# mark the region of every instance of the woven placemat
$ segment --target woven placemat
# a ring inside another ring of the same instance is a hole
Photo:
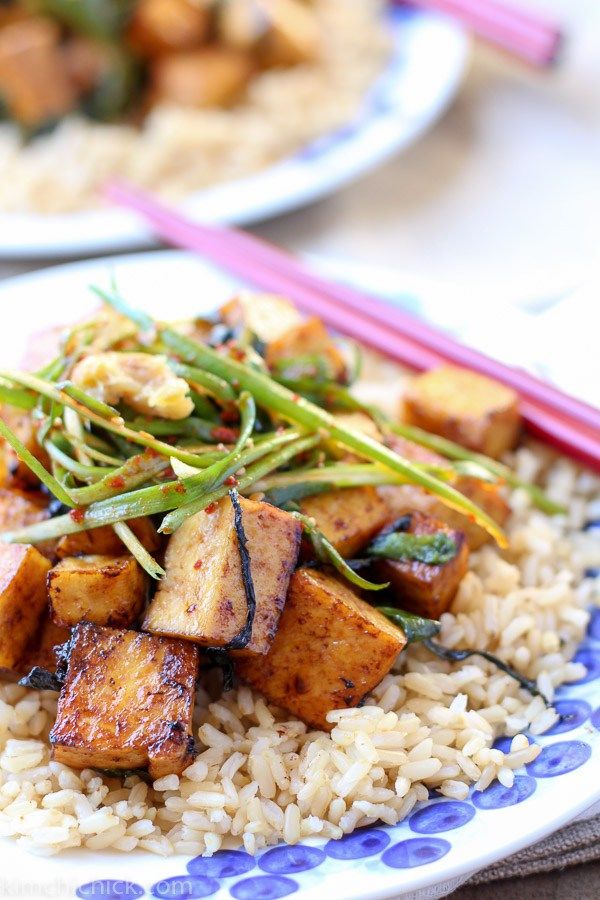
[[[465,885],[483,884],[506,879],[548,872],[600,859],[600,815],[593,818],[577,821],[557,832],[541,842],[477,873]]]

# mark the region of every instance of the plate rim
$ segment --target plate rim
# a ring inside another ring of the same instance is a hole
[[[491,847],[488,852],[478,855],[475,867],[467,860],[448,864],[443,873],[433,880],[427,875],[427,869],[398,870],[398,882],[395,886],[373,887],[366,893],[362,889],[360,894],[344,894],[345,900],[387,900],[426,889],[432,890],[460,878],[465,879],[490,864],[505,858],[541,840],[583,814],[600,800],[600,782],[583,797],[555,815],[550,814],[537,826],[528,830],[526,837],[521,836],[504,842],[501,849]],[[10,302],[10,293],[15,289],[35,289],[38,284],[58,282],[64,277],[81,275],[81,288],[90,283],[85,278],[86,272],[103,268],[108,274],[112,269],[141,268],[152,270],[156,266],[176,267],[183,260],[198,262],[201,270],[214,271],[215,267],[207,264],[193,253],[176,250],[161,250],[148,253],[131,253],[69,262],[10,277],[0,283],[0,301]],[[136,854],[132,856],[120,855],[118,861],[129,859],[131,868],[135,868],[150,856],[155,861],[153,854]],[[58,864],[69,866],[75,858],[73,851],[53,859]],[[0,859],[13,848],[11,842],[2,840],[0,844]],[[94,860],[77,850],[77,857],[92,868]],[[317,897],[310,889],[304,892],[301,886],[298,896]],[[27,335],[36,331],[34,324],[27,328]],[[107,854],[100,857],[100,861],[115,859]],[[573,772],[564,777],[572,777],[577,785],[577,776]],[[401,881],[410,878],[410,885],[406,888]],[[594,750],[594,759],[598,759],[598,750]],[[188,860],[184,856],[170,859]],[[134,873],[132,877],[142,879]],[[58,306],[52,314],[58,313]],[[57,325],[61,321],[58,314]],[[576,692],[579,686],[573,686]]]

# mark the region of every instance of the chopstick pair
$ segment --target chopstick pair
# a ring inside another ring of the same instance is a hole
[[[551,65],[557,60],[562,44],[562,34],[558,25],[537,14],[530,13],[504,1],[492,0],[409,0],[409,5],[439,12],[456,19],[477,36],[527,62],[540,67]],[[393,5],[406,5],[400,0],[392,0]]]
[[[371,347],[412,369],[422,371],[447,363],[471,369],[501,382],[517,391],[526,425],[531,432],[570,456],[600,470],[600,411],[525,372],[511,368],[461,344],[418,319],[376,297],[330,281],[312,272],[297,259],[284,251],[243,231],[192,222],[140,190],[122,182],[113,182],[105,189],[109,199],[140,214],[156,234],[172,245],[200,253],[225,269],[265,290],[290,297],[304,312],[318,316],[330,327]]]

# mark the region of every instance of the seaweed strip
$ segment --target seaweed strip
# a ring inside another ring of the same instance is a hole
[[[437,656],[449,662],[461,662],[473,656],[480,656],[493,664],[514,679],[527,691],[533,696],[541,697],[547,708],[553,706],[548,699],[539,689],[534,681],[526,677],[494,655],[484,650],[470,649],[449,649],[427,638],[423,643],[429,650]]]
[[[251,638],[256,608],[256,599],[251,570],[251,561],[247,545],[247,541],[243,525],[243,516],[237,491],[234,487],[228,492],[234,511],[234,526],[236,533],[241,565],[242,576],[247,604],[247,619],[245,624],[238,634],[228,643],[226,649],[240,649],[246,647]]]

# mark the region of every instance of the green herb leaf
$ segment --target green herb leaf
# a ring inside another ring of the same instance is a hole
[[[427,640],[439,633],[441,626],[438,621],[427,619],[394,607],[374,607],[381,613],[400,628],[404,633],[407,639],[408,644]]]
[[[456,542],[451,536],[442,531],[431,534],[414,534],[406,532],[397,531],[381,535],[374,540],[366,551],[366,556],[403,561],[408,560],[433,565],[442,565],[450,561],[456,556],[458,549]]]

